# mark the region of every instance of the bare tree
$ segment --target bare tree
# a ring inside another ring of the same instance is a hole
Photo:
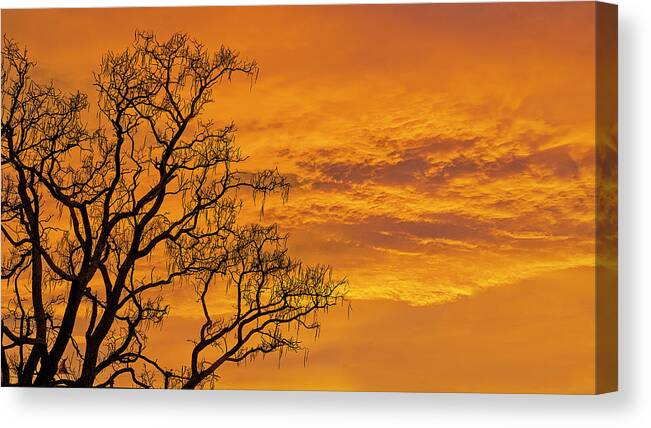
[[[263,354],[302,349],[298,329],[319,330],[317,314],[343,301],[346,280],[333,279],[328,266],[305,266],[288,256],[285,238],[274,225],[240,224],[245,201],[255,201],[261,210],[266,197],[276,194],[285,199],[290,186],[275,169],[252,173],[238,169],[246,159],[234,143],[234,124],[219,125],[203,117],[218,85],[236,75],[257,77],[257,63],[242,59],[238,53],[223,46],[214,52],[182,33],[162,42],[149,33],[137,33],[133,45],[120,53],[107,52],[94,79],[97,96],[97,122],[92,128],[88,97],[80,93],[67,94],[31,79],[34,64],[15,42],[5,38],[2,53],[2,226],[3,242],[2,385],[98,387],[118,386],[189,388],[211,386],[223,364],[244,362]],[[191,287],[196,293],[199,312],[203,319],[186,366],[171,369],[161,366],[157,357],[147,354],[147,329],[162,325],[173,303],[168,292],[172,287]]]

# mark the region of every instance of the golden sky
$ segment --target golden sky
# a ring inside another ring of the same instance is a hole
[[[547,4],[426,5],[307,7],[249,7],[2,11],[2,32],[27,46],[38,63],[38,76],[68,90],[81,89],[91,94],[92,73],[105,50],[125,48],[132,40],[135,29],[155,31],[161,39],[181,30],[211,46],[225,44],[258,61],[262,71],[252,89],[244,78],[220,88],[207,114],[223,122],[234,120],[239,129],[237,141],[250,157],[248,168],[275,167],[291,178],[293,186],[288,203],[270,202],[263,221],[276,222],[289,234],[289,251],[309,263],[326,263],[350,280],[351,313],[338,309],[325,319],[321,339],[312,345],[307,366],[302,357],[288,358],[277,371],[277,360],[256,362],[246,369],[226,370],[218,387],[235,388],[507,391],[511,390],[585,392],[594,388],[593,327],[595,153],[594,148],[594,7],[593,3]],[[167,323],[170,333],[151,344],[176,360],[170,341],[186,339],[197,306],[180,298]]]

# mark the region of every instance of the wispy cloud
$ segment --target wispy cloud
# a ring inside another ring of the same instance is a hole
[[[269,200],[264,221],[276,221],[290,236],[290,252],[310,262],[325,262],[350,279],[352,297],[399,299],[417,305],[451,300],[491,286],[510,283],[547,270],[593,264],[594,230],[594,123],[593,39],[587,29],[593,24],[589,7],[548,6],[527,14],[529,6],[459,8],[453,5],[425,6],[392,7],[203,9],[80,11],[31,11],[29,16],[14,11],[5,29],[30,45],[42,71],[66,88],[80,87],[92,93],[89,76],[99,59],[98,46],[108,49],[127,45],[135,28],[143,26],[164,36],[173,31],[188,31],[209,45],[225,43],[258,60],[262,71],[252,90],[249,81],[234,81],[221,87],[208,114],[220,121],[235,121],[239,129],[237,141],[250,158],[246,168],[275,167],[291,178],[293,189],[288,204]],[[38,35],[32,28],[50,28]],[[75,70],[68,69],[74,55]]]

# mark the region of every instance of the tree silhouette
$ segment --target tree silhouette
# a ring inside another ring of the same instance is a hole
[[[301,328],[319,331],[317,314],[342,301],[346,290],[346,280],[333,279],[328,266],[305,266],[288,256],[285,239],[274,226],[237,222],[250,199],[261,211],[266,197],[275,194],[285,199],[290,186],[275,169],[252,173],[238,169],[246,159],[234,143],[234,124],[219,126],[212,120],[202,119],[218,85],[236,75],[257,78],[257,65],[224,46],[214,52],[182,33],[161,43],[153,34],[139,32],[126,51],[106,53],[94,78],[97,98],[97,122],[92,128],[88,97],[80,93],[66,94],[49,84],[36,83],[31,77],[34,66],[24,49],[5,37],[2,52],[2,226],[3,242],[2,385],[106,387],[117,386],[191,388],[211,386],[223,364],[250,360],[262,354],[303,349],[297,333]],[[173,302],[168,290],[189,287],[197,294],[197,310],[203,318],[185,367],[164,368],[155,356],[146,354],[148,329],[163,324]]]

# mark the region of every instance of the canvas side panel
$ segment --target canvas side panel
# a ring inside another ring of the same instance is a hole
[[[595,392],[599,394],[618,390],[618,335],[617,331],[618,291],[617,269],[618,263],[618,206],[617,202],[618,170],[617,138],[618,92],[618,55],[617,51],[618,33],[617,6],[603,3],[596,3],[596,94],[595,98],[596,118],[596,278],[595,300],[596,304],[595,372]]]

